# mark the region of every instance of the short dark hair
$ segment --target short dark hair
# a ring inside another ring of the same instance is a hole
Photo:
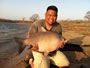
[[[58,8],[56,6],[52,5],[50,6],[48,6],[47,11],[51,9],[52,10],[56,11],[57,14],[58,12]]]

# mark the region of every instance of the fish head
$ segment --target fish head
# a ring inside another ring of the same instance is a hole
[[[18,50],[19,54],[23,51],[26,46],[25,44],[24,46],[24,42],[25,38],[14,37],[15,40],[18,45]]]
[[[19,46],[18,47],[18,51],[20,55],[26,46],[27,46],[29,50],[30,49],[34,46],[31,44],[30,45],[30,40],[25,38],[15,37],[14,38],[16,42]]]

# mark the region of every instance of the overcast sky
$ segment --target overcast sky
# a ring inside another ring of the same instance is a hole
[[[0,0],[0,18],[4,18],[9,19],[18,20],[20,19],[21,20],[24,16],[26,20],[29,20],[30,16],[32,16],[34,14],[39,14],[40,18],[43,19],[44,17],[45,12],[47,8],[49,5],[53,5],[57,6],[59,11],[58,14],[58,18],[59,20],[66,19],[84,19],[84,17],[87,11],[90,11],[90,0]]]

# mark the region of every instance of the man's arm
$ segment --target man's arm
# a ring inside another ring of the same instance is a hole
[[[30,27],[28,32],[26,36],[26,38],[30,38],[30,35],[34,33],[38,32],[38,26],[37,22],[34,22]]]
[[[30,36],[33,32],[34,33],[38,32],[37,28],[38,30],[37,22],[34,22],[31,26],[29,30],[27,36],[26,34],[26,38],[30,38]],[[33,46],[31,49],[34,51],[38,51],[38,44],[37,43],[34,45]]]

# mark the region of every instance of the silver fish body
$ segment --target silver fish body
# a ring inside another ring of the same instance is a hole
[[[39,49],[38,51],[40,52],[44,52],[48,53],[58,49],[60,46],[59,44],[63,39],[59,34],[55,32],[48,31],[46,32],[42,32],[34,33],[29,36],[31,37],[27,39],[15,38],[15,39],[19,44],[22,43],[20,46],[21,46],[21,50],[19,46],[20,51],[22,51],[23,50],[25,46],[31,46],[32,47],[37,44]],[[20,41],[21,41],[21,42],[20,43]]]

